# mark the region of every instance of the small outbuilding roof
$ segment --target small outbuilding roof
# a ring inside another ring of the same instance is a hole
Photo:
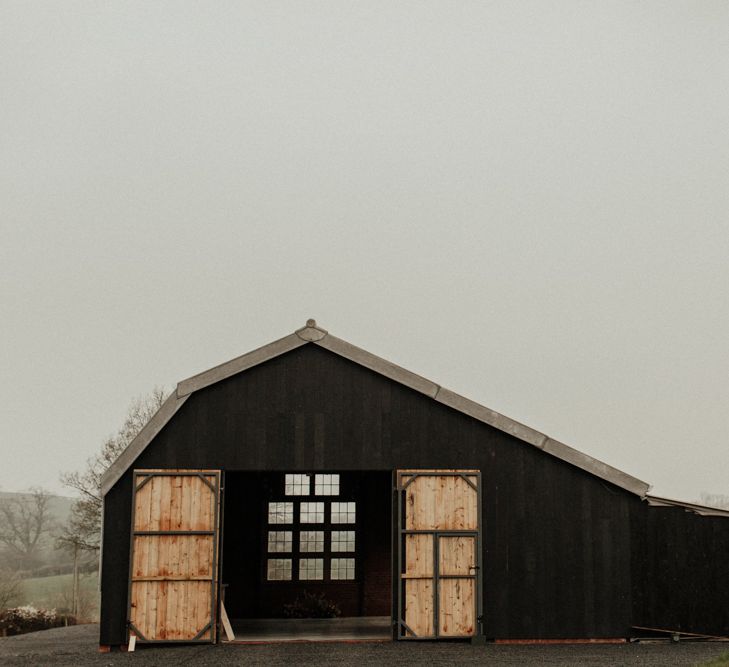
[[[193,393],[304,345],[316,345],[367,368],[423,394],[436,401],[481,421],[549,454],[643,498],[647,496],[651,485],[544,434],[471,400],[416,374],[334,336],[318,326],[314,320],[308,320],[306,326],[285,337],[180,382],[170,396],[127,448],[109,468],[102,479],[101,490],[104,496],[131,466],[148,445]]]
[[[646,500],[650,506],[661,507],[676,507],[681,508],[688,512],[702,516],[729,517],[729,510],[727,510],[716,507],[687,502],[658,496],[647,495]]]

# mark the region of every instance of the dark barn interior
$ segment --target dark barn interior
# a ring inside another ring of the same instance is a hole
[[[391,475],[385,472],[352,472],[339,474],[341,492],[335,496],[292,496],[284,493],[285,472],[229,472],[225,476],[224,515],[224,538],[221,582],[225,587],[225,603],[230,619],[271,619],[291,617],[296,611],[296,601],[302,602],[305,593],[323,598],[332,603],[342,617],[391,616]],[[326,510],[320,521],[300,523],[298,509],[286,523],[269,524],[268,503],[288,501],[294,504],[310,501],[322,502]],[[332,524],[331,501],[356,503],[354,523]],[[269,580],[267,561],[277,556],[293,561],[289,580]],[[324,568],[318,575],[322,579],[300,580],[298,560],[316,557],[324,560]],[[348,573],[351,579],[332,580],[330,562],[338,555],[354,560],[354,573]],[[339,554],[334,553],[332,535],[342,534],[343,529],[354,533],[355,543]],[[301,535],[321,533],[325,540],[308,552]],[[269,545],[268,533],[279,534],[285,531],[292,540],[287,544]]]

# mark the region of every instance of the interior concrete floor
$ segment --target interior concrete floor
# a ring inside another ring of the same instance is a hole
[[[380,617],[354,617],[323,619],[235,619],[231,620],[236,642],[276,642],[299,641],[315,642],[330,641],[388,641],[392,639],[392,629],[390,616]]]

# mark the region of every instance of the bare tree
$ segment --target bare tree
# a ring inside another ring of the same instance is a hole
[[[721,509],[725,509],[729,510],[729,495],[721,494],[717,494],[702,492],[700,495],[700,504],[718,508]]]
[[[61,482],[79,493],[80,497],[74,502],[69,519],[58,539],[58,545],[77,555],[79,550],[92,551],[99,549],[102,505],[101,484],[102,476],[109,467],[126,448],[166,400],[168,393],[163,387],[155,387],[149,395],[136,398],[132,402],[122,425],[116,434],[108,438],[98,453],[87,460],[86,467],[80,471],[61,474]]]
[[[58,610],[67,610],[76,618],[77,622],[93,622],[98,620],[98,592],[94,590],[96,585],[75,585],[72,582],[72,586],[61,587],[51,598],[52,605]],[[82,583],[89,575],[81,575]]]
[[[0,499],[0,542],[5,548],[11,559],[27,568],[34,566],[38,559],[40,549],[44,538],[49,532],[52,527],[53,521],[49,506],[51,495],[47,492],[40,488],[34,488],[27,494],[20,494]]]
[[[9,607],[11,603],[15,601],[20,592],[21,582],[19,574],[5,567],[0,567],[0,612]]]

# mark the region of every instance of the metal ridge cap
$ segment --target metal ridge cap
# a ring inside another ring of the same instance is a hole
[[[308,319],[305,326],[295,331],[296,335],[303,340],[309,342],[315,342],[323,339],[328,335],[328,331],[318,326],[314,319]]]

